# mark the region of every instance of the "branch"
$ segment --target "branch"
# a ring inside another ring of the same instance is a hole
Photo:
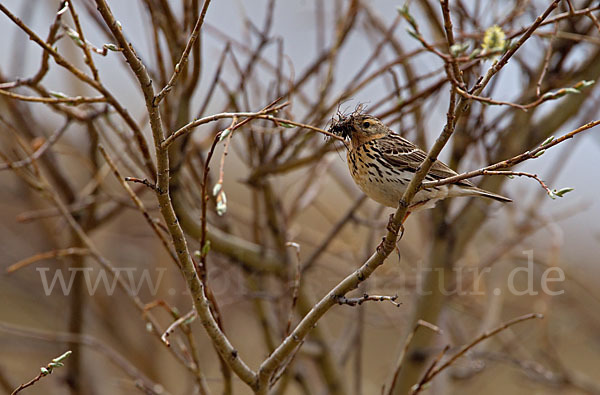
[[[327,131],[310,125],[297,122],[287,119],[277,118],[267,113],[276,112],[290,104],[287,102],[280,105],[254,112],[221,113],[212,115],[195,120],[185,125],[169,136],[162,144],[162,148],[167,148],[172,144],[174,140],[186,134],[190,133],[192,129],[198,126],[221,119],[243,118],[250,119],[255,119],[255,118],[268,120],[285,127],[294,126],[315,131],[337,140],[344,141],[340,136],[337,136]]]
[[[143,203],[140,199],[126,182],[127,180],[123,178],[111,157],[108,154],[102,145],[98,145],[98,149],[111,169],[115,177],[129,196],[137,208],[142,214],[149,225],[160,240],[165,250],[176,265],[179,265],[177,258],[171,249],[164,235],[160,230],[158,225],[148,212]]]
[[[439,3],[441,3],[442,13],[444,21],[444,26],[446,34],[448,48],[448,52],[452,55],[451,59],[452,71],[455,79],[459,82],[459,86],[464,86],[464,82],[457,59],[452,53],[452,49],[455,45],[455,41],[453,33],[453,27],[451,19],[448,0],[443,0]]]
[[[28,382],[21,385],[10,394],[15,395],[19,392],[28,387],[33,385],[43,377],[49,375],[53,372],[53,368],[62,367],[65,365],[61,362],[65,359],[70,355],[71,355],[72,351],[67,351],[60,356],[56,358],[52,359],[50,363],[40,369],[41,371],[37,376]]]
[[[567,18],[572,18],[572,17],[585,15],[587,16],[592,15],[591,12],[600,10],[600,6],[593,6],[595,7],[590,7],[572,12],[568,11],[554,16],[554,17],[548,19],[539,24],[539,26],[544,26],[549,24],[554,23]],[[513,38],[524,33],[528,29],[524,28],[513,33],[508,36],[509,38]]]
[[[413,329],[408,335],[405,340],[403,348],[398,358],[392,381],[388,392],[386,394],[391,395],[393,390],[396,385],[397,380],[410,344],[417,331],[420,327],[424,327],[430,329],[438,334],[442,334],[442,330],[438,327],[426,321],[419,319]]]
[[[199,35],[201,27],[202,27],[207,10],[211,0],[205,0],[204,3],[203,8],[197,20],[191,35],[188,41],[180,59],[175,65],[175,69],[169,81],[153,99],[153,105],[157,107],[162,100],[175,84],[179,76],[185,67],[192,49]]]
[[[291,286],[292,299],[285,331],[284,336],[289,335],[291,329],[291,325],[294,313],[295,308],[297,303],[301,277],[300,256],[300,244],[293,242],[287,242],[286,245],[288,247],[293,247],[296,251],[296,260],[294,277],[293,282]]]
[[[181,270],[193,299],[194,305],[202,323],[215,348],[231,368],[246,384],[250,385],[255,382],[255,374],[239,356],[237,351],[220,328],[213,315],[210,308],[210,303],[206,295],[204,286],[201,282],[190,254],[184,234],[175,212],[169,191],[170,177],[170,171],[168,151],[167,147],[162,145],[164,138],[164,134],[159,107],[154,104],[154,90],[152,81],[145,67],[123,34],[121,26],[115,19],[105,0],[95,0],[98,10],[113,35],[123,49],[122,52],[135,75],[143,92],[153,137],[157,161],[156,186],[159,191],[156,195],[159,205],[161,214],[168,228]]]
[[[455,362],[459,358],[472,348],[484,340],[489,338],[506,329],[518,323],[535,318],[542,319],[544,315],[535,313],[531,313],[516,318],[506,322],[494,329],[484,333],[479,336],[470,343],[464,346],[454,355],[447,361],[439,367],[430,371],[421,382],[414,387],[411,394],[414,395],[420,392],[425,384],[429,382],[436,376]]]
[[[393,296],[377,295],[370,295],[366,293],[362,297],[354,298],[348,298],[344,296],[339,296],[337,299],[337,303],[340,305],[345,305],[354,306],[361,305],[367,301],[388,301],[395,305],[396,307],[400,307],[401,303],[395,302],[398,298],[397,294]]]
[[[536,107],[544,102],[557,99],[569,93],[580,93],[581,89],[594,83],[594,81],[580,81],[573,86],[568,88],[563,88],[553,92],[548,92],[532,102],[524,105],[516,103],[504,101],[500,101],[489,98],[470,94],[462,89],[457,88],[458,93],[465,98],[479,101],[486,104],[495,105],[505,105],[513,107],[526,112],[530,109]]]
[[[272,374],[280,363],[294,350],[298,343],[303,340],[310,330],[340,296],[344,295],[351,290],[357,288],[358,284],[365,280],[379,267],[394,249],[399,230],[406,215],[410,204],[440,152],[452,135],[457,117],[466,110],[467,99],[462,99],[460,105],[456,106],[456,94],[454,89],[451,93],[446,125],[408,185],[399,203],[398,208],[388,224],[388,232],[374,254],[356,271],[347,277],[317,303],[279,347],[262,363],[258,372],[258,388],[262,389],[267,387]],[[559,0],[555,0],[542,16],[538,18],[527,32],[511,50],[504,55],[500,62],[492,66],[481,83],[477,85],[475,90],[478,94],[485,86],[491,77],[505,65],[508,60],[523,43],[533,32],[537,26],[556,6]]]
[[[155,167],[152,161],[146,141],[140,129],[135,121],[127,111],[105,87],[101,83],[90,77],[77,68],[56,51],[52,46],[43,40],[32,30],[13,14],[0,2],[0,11],[2,12],[27,34],[31,40],[38,44],[44,51],[54,58],[55,62],[66,69],[76,77],[89,85],[105,96],[107,101],[112,105],[125,121],[134,133],[138,147],[142,154],[146,168],[153,176],[156,172]],[[121,31],[113,17],[113,28]],[[123,42],[128,49],[130,48],[123,36]],[[139,65],[142,65],[137,57],[133,56]],[[151,80],[148,78],[147,84],[151,84]],[[133,59],[128,58],[128,61],[133,61]],[[142,85],[142,90],[144,90],[145,85]],[[107,8],[106,2],[102,1]]]
[[[183,316],[174,321],[165,331],[161,336],[161,339],[167,347],[170,347],[170,343],[167,338],[179,326],[190,322],[194,320],[197,316],[196,312],[195,310],[191,310]]]
[[[85,62],[90,69],[95,80],[99,82],[99,74],[97,69],[93,61],[89,46],[85,39],[78,15],[74,8],[73,1],[69,0],[67,3],[74,23],[76,28],[78,39],[79,40],[75,42],[80,42],[85,56]],[[104,50],[106,55],[106,47]]]
[[[86,346],[104,356],[124,373],[134,381],[136,385],[144,390],[149,394],[158,395],[155,390],[157,383],[151,380],[133,364],[117,351],[109,346],[103,343],[96,338],[86,334],[65,332],[48,331],[18,326],[0,321],[0,332],[11,334],[16,336],[42,340],[53,344],[62,343],[77,343]]]
[[[15,99],[23,101],[32,102],[44,103],[49,104],[60,103],[64,103],[72,105],[77,105],[85,103],[98,103],[107,102],[106,96],[88,97],[79,96],[73,97],[68,97],[61,93],[57,92],[53,93],[54,97],[35,97],[22,95],[1,89],[0,90],[0,94]]]
[[[14,170],[14,169],[30,165],[31,164],[42,156],[66,131],[71,121],[67,121],[62,127],[52,134],[49,138],[45,140],[43,144],[32,153],[31,155],[24,159],[17,161],[6,163],[0,164],[0,171],[8,169]]]
[[[138,183],[144,185],[155,192],[160,192],[155,185],[148,180],[144,178],[145,179],[142,179],[134,177],[123,177],[124,181]]]
[[[527,151],[511,158],[485,167],[480,169],[467,172],[451,177],[436,181],[427,181],[422,183],[422,188],[428,188],[455,183],[462,180],[483,175],[495,170],[511,167],[526,160],[538,157],[543,154],[545,150],[555,146],[564,141],[572,138],[578,134],[594,127],[600,125],[600,120],[596,120],[588,123],[556,139],[550,138],[545,142],[532,151]]]
[[[526,172],[504,171],[485,171],[483,175],[503,175],[511,177],[511,176],[526,177],[530,178],[535,179],[546,192],[549,196],[553,198],[554,194],[545,183],[542,179],[539,178],[537,174],[528,173]]]
[[[440,152],[449,139],[454,129],[454,113],[456,109],[456,95],[452,92],[447,117],[447,124],[412,179],[399,202],[399,206],[388,225],[388,231],[384,239],[371,256],[362,266],[353,273],[349,275],[336,286],[314,306],[295,328],[261,365],[258,372],[256,387],[260,393],[266,394],[272,375],[277,369],[290,355],[303,340],[321,317],[335,304],[339,298],[352,290],[357,288],[360,283],[364,281],[381,265],[394,249],[400,228],[408,210],[410,203],[416,194],[421,183],[425,178]]]
[[[210,246],[207,242],[207,208],[208,196],[207,192],[208,186],[208,176],[210,168],[210,162],[214,154],[216,146],[223,138],[227,138],[223,152],[219,180],[212,191],[217,197],[217,212],[221,214],[226,210],[226,203],[222,189],[224,160],[233,131],[238,128],[249,122],[253,118],[247,118],[238,123],[235,116],[230,127],[216,134],[207,155],[204,166],[203,173],[203,177],[201,185],[201,225],[200,244],[201,248],[200,261],[198,268],[198,274],[202,282],[205,283],[207,270],[206,265],[206,259]],[[261,112],[276,108],[276,103],[280,100],[278,99],[266,106]],[[281,106],[288,104],[284,103]]]
[[[561,0],[554,0],[552,2],[542,15],[538,16],[532,25],[530,25],[518,41],[513,45],[510,48],[498,61],[493,63],[484,77],[472,88],[471,93],[478,97],[494,75],[498,72],[506,65],[508,61],[516,52],[531,36],[535,31],[556,7]],[[460,110],[464,112],[466,108]]]
[[[39,261],[43,260],[76,255],[83,256],[89,255],[89,250],[85,248],[78,248],[74,247],[72,248],[60,249],[36,254],[11,265],[5,271],[10,274],[22,268]]]

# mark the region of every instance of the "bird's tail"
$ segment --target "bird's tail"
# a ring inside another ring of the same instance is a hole
[[[475,187],[472,187],[468,188],[463,188],[464,191],[469,191],[468,195],[475,196],[480,196],[485,197],[506,203],[512,202],[512,199],[506,197],[480,188]]]

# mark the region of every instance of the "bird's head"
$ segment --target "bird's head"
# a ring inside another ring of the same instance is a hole
[[[355,147],[368,141],[382,137],[389,133],[389,129],[377,118],[371,115],[355,112],[349,115],[339,115],[338,119],[333,121],[329,129],[329,132],[350,140]]]

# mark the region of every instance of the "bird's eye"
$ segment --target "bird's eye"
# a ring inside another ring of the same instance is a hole
[[[371,125],[372,124],[368,121],[364,121],[362,125],[362,127],[366,129],[370,127]]]

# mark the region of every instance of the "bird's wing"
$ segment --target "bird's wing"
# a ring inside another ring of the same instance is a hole
[[[377,147],[380,150],[385,161],[396,168],[412,171],[414,172],[421,164],[425,159],[427,155],[424,151],[409,141],[396,134],[389,134],[377,140]],[[427,174],[431,176],[435,179],[443,179],[457,175],[457,173],[442,162],[438,160],[436,160]],[[455,183],[462,186],[474,186],[469,180],[463,180]]]

